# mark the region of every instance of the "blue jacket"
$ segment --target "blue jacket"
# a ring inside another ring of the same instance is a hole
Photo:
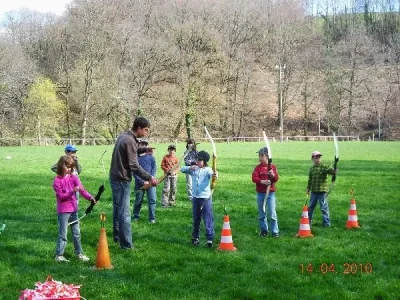
[[[213,172],[211,168],[209,167],[198,168],[197,166],[195,170],[193,170],[189,169],[192,167],[188,166],[184,166],[179,170],[183,173],[187,173],[191,175],[192,179],[192,196],[196,198],[210,198],[211,194],[210,184],[210,180],[213,176]]]
[[[144,153],[140,155],[139,154],[137,159],[140,166],[148,173],[152,176],[154,177],[156,174],[156,163],[154,158],[152,154]],[[143,185],[145,181],[140,177],[133,173],[133,176],[135,180],[135,190],[136,190],[140,189]]]

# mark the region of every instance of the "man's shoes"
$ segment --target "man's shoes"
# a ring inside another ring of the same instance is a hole
[[[150,220],[149,223],[151,224],[155,224],[156,222],[156,220],[154,219],[152,220]]]
[[[273,233],[272,236],[274,238],[279,238],[279,233]]]
[[[197,238],[192,238],[192,245],[194,246],[198,246],[199,244],[199,239]]]
[[[332,226],[328,223],[329,224],[323,224],[324,229],[325,228],[328,228]]]
[[[213,246],[213,241],[209,240],[208,240],[206,244],[207,248],[212,248]]]
[[[268,233],[268,231],[266,231],[262,230],[260,234],[260,237],[265,238],[263,237],[267,237]]]

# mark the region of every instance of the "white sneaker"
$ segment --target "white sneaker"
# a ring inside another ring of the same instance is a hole
[[[55,257],[55,261],[60,262],[69,262],[69,260],[67,260],[64,256],[60,255]]]
[[[88,257],[85,255],[81,253],[79,254],[78,255],[78,259],[80,259],[80,260],[85,262],[90,260],[89,257]]]

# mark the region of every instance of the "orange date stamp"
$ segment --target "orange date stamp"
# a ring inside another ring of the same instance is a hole
[[[310,263],[306,264],[299,264],[301,274],[312,274],[316,273],[323,274],[339,274],[337,273],[346,274],[369,274],[373,272],[373,267],[371,263],[345,263],[341,264],[329,263],[325,263],[315,264]]]

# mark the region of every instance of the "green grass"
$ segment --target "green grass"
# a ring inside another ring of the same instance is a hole
[[[69,264],[55,263],[54,256],[57,228],[54,193],[51,187],[54,174],[49,170],[64,150],[60,147],[0,147],[0,225],[4,222],[7,226],[0,236],[0,299],[17,299],[21,290],[34,287],[35,282],[44,281],[47,275],[66,283],[82,284],[81,295],[88,299],[399,299],[400,279],[398,252],[399,232],[399,181],[400,159],[399,142],[339,142],[340,160],[336,185],[329,198],[332,228],[324,229],[321,225],[319,207],[315,213],[316,224],[312,229],[315,238],[305,239],[295,238],[299,225],[302,207],[306,200],[305,193],[308,169],[311,164],[310,155],[313,150],[322,151],[324,162],[332,162],[334,154],[333,142],[272,143],[273,161],[277,166],[280,177],[277,194],[277,208],[281,239],[259,239],[254,185],[251,181],[251,173],[258,162],[257,151],[263,143],[217,143],[219,179],[214,193],[215,241],[219,244],[223,220],[223,203],[228,209],[233,240],[238,252],[221,252],[205,248],[203,235],[199,249],[191,247],[191,207],[185,193],[184,176],[179,175],[178,182],[177,208],[160,209],[161,186],[158,190],[157,224],[152,225],[147,222],[147,202],[142,210],[141,221],[132,225],[136,250],[129,252],[120,250],[111,240],[112,216],[111,192],[107,182],[104,195],[92,213],[81,221],[82,245],[86,254],[93,259],[87,264],[74,259],[70,231],[66,254],[72,259]],[[107,174],[113,146],[80,146],[78,152],[83,169],[80,179],[88,190],[94,193],[105,178],[99,159],[105,150],[104,161]],[[107,216],[106,225],[110,254],[114,269],[103,271],[93,271],[100,229],[99,214],[103,210]],[[345,230],[352,189],[355,193],[360,230]],[[158,165],[168,146],[158,144],[155,155]],[[344,274],[345,263],[359,265],[356,274]],[[372,264],[372,273],[360,272],[360,265]],[[322,265],[334,266],[335,272],[320,273]],[[301,273],[301,264],[306,268],[311,263],[314,271]],[[87,207],[88,201],[80,200],[80,214]],[[184,152],[184,144],[178,144],[179,157]],[[211,150],[210,144],[202,143],[200,149]]]

